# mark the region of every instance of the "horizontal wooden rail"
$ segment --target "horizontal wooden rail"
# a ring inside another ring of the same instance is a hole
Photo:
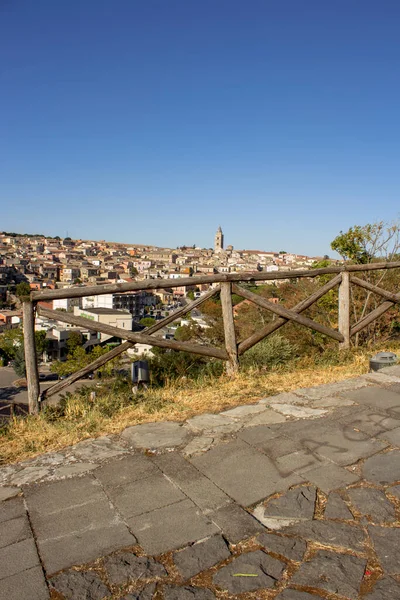
[[[359,321],[351,328],[350,335],[352,336],[358,333],[369,325],[381,316],[396,304],[400,301],[400,293],[394,295],[380,288],[376,288],[385,293],[384,297],[387,297],[388,293],[392,299],[383,303],[373,310]],[[365,287],[365,289],[369,289],[364,285],[366,282],[354,277],[350,280],[361,287]],[[361,280],[363,283],[363,285],[360,284]],[[382,296],[384,294],[378,293]],[[371,291],[376,291],[374,290],[368,290]],[[375,288],[377,286],[372,286]]]
[[[239,344],[238,349],[239,355],[241,355],[260,341],[280,328],[290,320],[282,317],[270,323],[261,329]],[[308,308],[332,289],[341,282],[341,274],[339,274],[309,297],[299,303],[294,308],[290,309],[294,312],[300,313]]]
[[[338,341],[342,342],[344,338],[342,334],[330,328],[320,324],[291,310],[286,309],[280,305],[274,304],[252,292],[244,289],[236,285],[233,285],[233,292],[276,314],[280,316],[317,331]]]
[[[196,354],[218,358],[223,360],[227,360],[228,356],[225,350],[197,344],[191,344],[187,342],[181,342],[157,338],[145,334],[132,332],[116,327],[93,321],[82,317],[78,317],[67,313],[52,310],[44,308],[38,305],[38,314],[41,316],[105,334],[130,341],[134,343],[141,343],[154,346],[176,350],[184,351]]]
[[[68,288],[52,290],[32,291],[31,296],[32,301],[48,301],[63,298],[73,298],[139,290],[151,290],[184,286],[192,286],[225,282],[238,282],[265,281],[310,277],[316,277],[327,274],[337,274],[344,271],[355,272],[400,268],[400,261],[390,263],[373,263],[362,265],[346,265],[317,269],[281,271],[271,273],[261,272],[248,272],[208,275],[196,276],[177,279],[156,279],[132,282]]]
[[[392,303],[400,303],[400,296],[391,292],[385,290],[375,285],[374,285],[367,281],[362,280],[356,277],[352,277],[351,282],[358,286],[363,288],[376,294],[379,295]]]
[[[47,399],[53,395],[58,393],[73,383],[91,373],[105,364],[109,361],[117,357],[136,345],[129,341],[124,343],[99,357],[94,361],[72,374],[64,380],[60,381],[46,389],[41,394],[41,400]],[[219,286],[209,291],[200,298],[175,311],[165,318],[142,331],[144,334],[149,335],[155,333],[167,325],[199,306],[221,290]]]

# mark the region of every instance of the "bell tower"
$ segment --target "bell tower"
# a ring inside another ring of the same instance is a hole
[[[215,235],[214,250],[215,253],[221,252],[223,250],[224,244],[224,236],[222,230],[220,225]]]

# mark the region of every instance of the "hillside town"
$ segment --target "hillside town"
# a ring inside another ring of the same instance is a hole
[[[0,234],[0,332],[20,326],[22,313],[20,303],[15,293],[16,286],[22,282],[29,285],[30,290],[61,289],[70,287],[141,281],[160,278],[167,279],[192,278],[194,284],[152,291],[134,291],[88,296],[82,298],[58,299],[46,304],[48,308],[69,312],[100,322],[131,330],[140,329],[140,320],[146,317],[161,318],[187,301],[187,296],[197,297],[210,288],[208,284],[196,285],[196,276],[208,274],[244,272],[272,272],[282,270],[304,270],[323,257],[310,257],[281,251],[237,250],[231,245],[225,246],[223,233],[220,226],[215,235],[213,248],[186,247],[168,248],[88,240],[74,240],[70,238],[48,237],[37,235]],[[72,331],[71,326],[37,317],[36,328],[47,332],[48,342],[46,360],[62,360],[66,353],[66,342]],[[112,341],[108,336],[87,331],[82,332],[86,350],[96,345]],[[137,353],[147,348],[135,348]]]

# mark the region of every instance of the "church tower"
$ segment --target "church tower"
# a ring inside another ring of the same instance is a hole
[[[224,244],[224,236],[220,225],[215,235],[214,252],[216,253],[220,252],[223,250]]]

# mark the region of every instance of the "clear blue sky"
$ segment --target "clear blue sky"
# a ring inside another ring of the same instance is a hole
[[[400,47],[399,38],[400,4],[397,0],[239,0],[0,0],[0,230],[59,235],[171,246],[190,244],[212,247],[215,230],[221,224],[227,242],[238,248],[293,251],[312,255],[330,253],[329,241],[352,225],[398,218],[400,185]]]

